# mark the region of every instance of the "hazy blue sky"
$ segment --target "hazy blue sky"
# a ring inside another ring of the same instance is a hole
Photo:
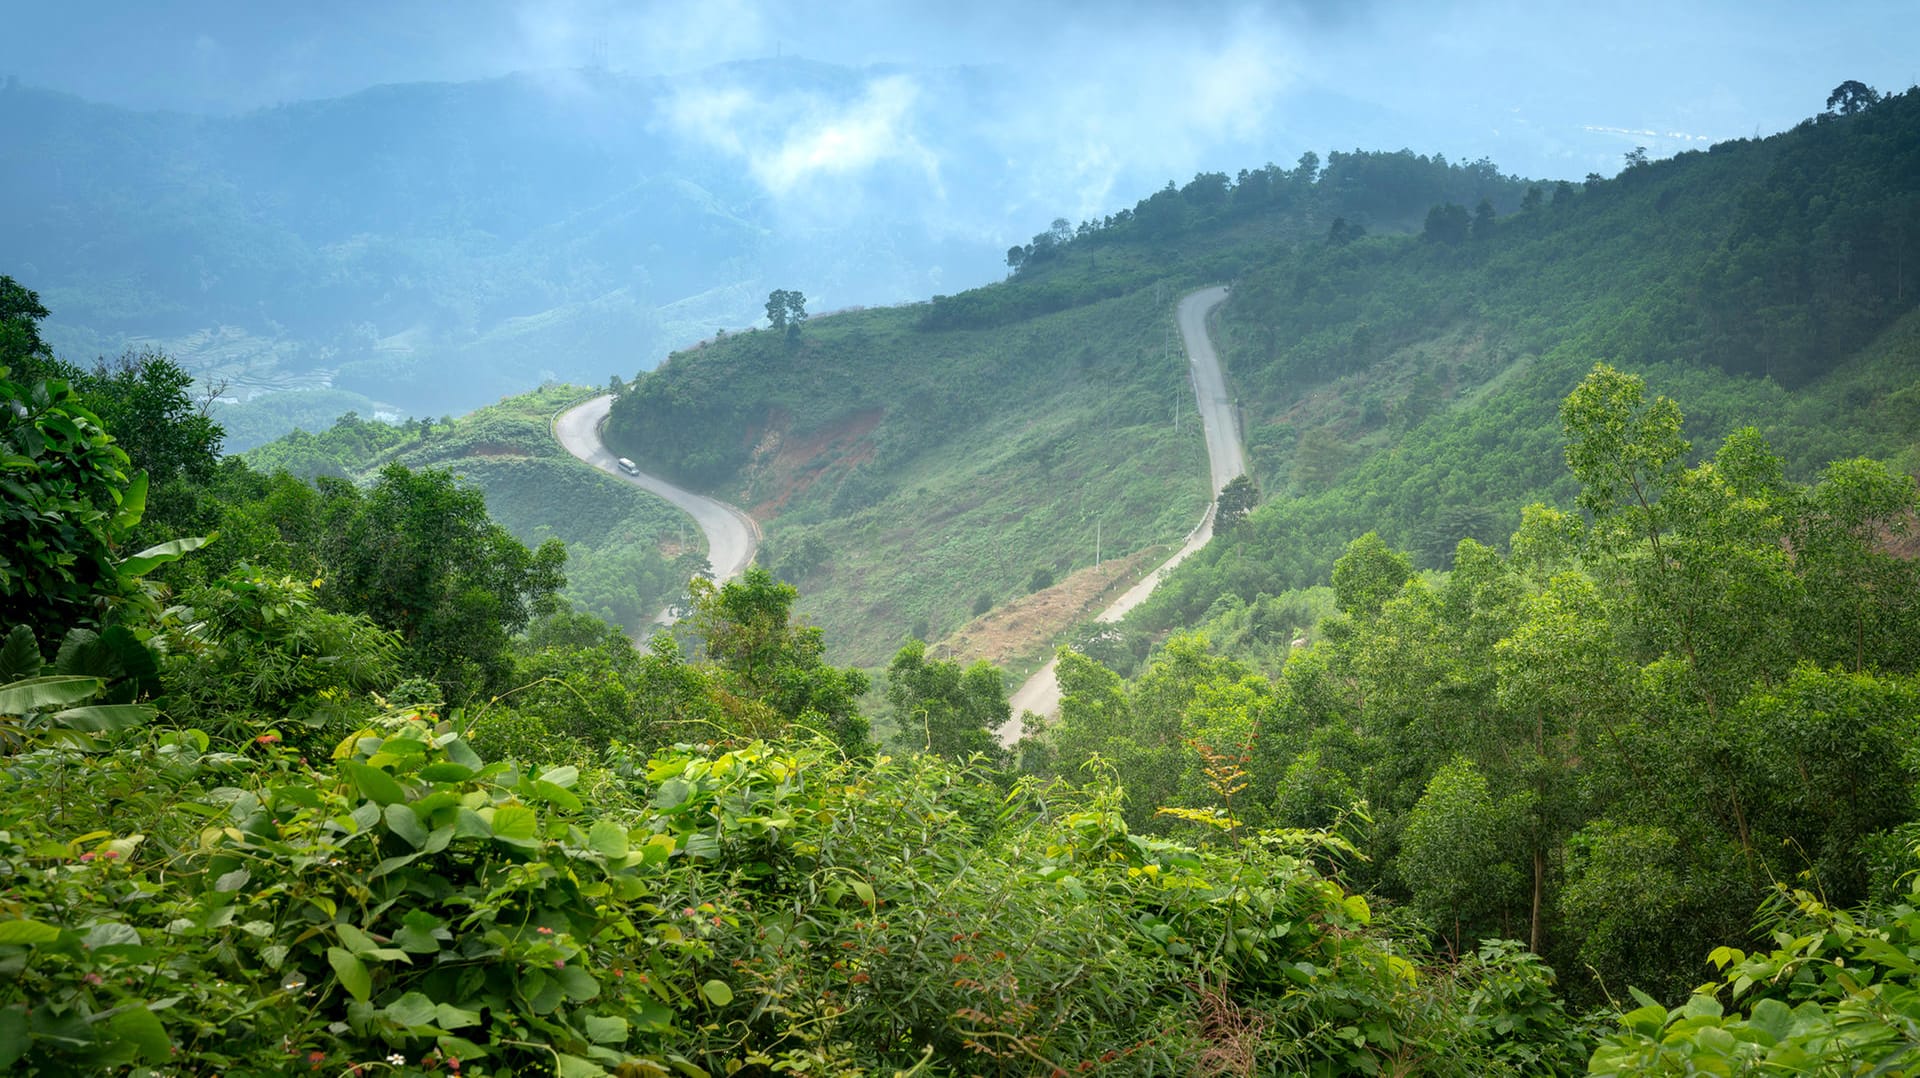
[[[1091,213],[1133,202],[1141,175],[1183,179],[1198,171],[1291,162],[1302,150],[1411,148],[1464,160],[1487,155],[1508,172],[1555,178],[1618,170],[1622,152],[1642,144],[1658,157],[1726,138],[1778,131],[1821,109],[1829,89],[1847,78],[1898,91],[1920,78],[1920,17],[1913,0],[1823,5],[1756,0],[1698,3],[1232,3],[1066,0],[951,4],[721,0],[685,4],[540,0],[343,0],[306,4],[228,0],[105,0],[33,6],[15,1],[0,48],[0,74],[112,103],[222,113],[347,93],[384,82],[470,79],[522,70],[562,70],[594,64],[637,74],[672,73],[778,53],[854,65],[905,64],[906,73],[876,78],[864,112],[829,118],[749,162],[773,193],[793,168],[835,152],[849,170],[905,146],[926,153],[914,125],[931,121],[914,70],[984,64],[1018,90],[1018,106],[990,119],[1005,145],[1054,154],[1030,179],[1065,212]]]

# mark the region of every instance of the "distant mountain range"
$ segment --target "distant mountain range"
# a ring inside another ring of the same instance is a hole
[[[1022,178],[1015,137],[992,128],[1002,90],[988,71],[853,69],[791,59],[732,64],[674,80],[585,72],[513,76],[471,83],[400,85],[229,117],[130,111],[10,82],[0,83],[0,117],[10,148],[0,159],[0,242],[8,273],[39,292],[52,313],[45,330],[59,354],[77,361],[159,346],[246,405],[223,413],[238,449],[345,407],[410,414],[458,412],[550,378],[595,383],[652,366],[669,348],[755,322],[771,288],[800,289],[814,311],[904,301],[973,286],[1003,274],[1007,240],[1044,227],[1056,210]]]

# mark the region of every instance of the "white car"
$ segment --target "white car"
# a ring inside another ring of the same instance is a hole
[[[627,458],[622,457],[617,459],[617,464],[621,470],[631,475],[639,475],[639,470],[633,461]]]

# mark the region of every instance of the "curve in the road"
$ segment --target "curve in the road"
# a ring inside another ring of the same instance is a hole
[[[759,527],[748,514],[736,507],[684,489],[658,477],[646,474],[629,474],[619,468],[616,456],[606,449],[600,438],[600,429],[611,410],[612,395],[602,395],[586,401],[558,415],[552,424],[555,437],[571,454],[603,472],[662,497],[692,517],[707,540],[708,561],[718,582],[737,578],[751,563],[760,538]],[[656,621],[663,624],[671,621],[664,612]]]
[[[1227,287],[1217,286],[1185,295],[1177,307],[1177,321],[1188,357],[1190,374],[1209,454],[1212,493],[1202,519],[1176,553],[1141,580],[1097,616],[1096,622],[1116,622],[1141,603],[1173,568],[1207,544],[1213,535],[1214,511],[1220,490],[1246,470],[1236,405],[1228,391],[1206,324],[1208,315],[1227,297]],[[1051,660],[1016,690],[1009,702],[1013,717],[1031,712],[1047,720],[1057,714],[1062,699],[1055,660]],[[1000,731],[1001,742],[1010,747],[1022,737],[1021,723],[1009,722]]]

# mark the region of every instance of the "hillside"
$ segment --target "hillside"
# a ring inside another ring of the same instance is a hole
[[[346,416],[318,436],[300,430],[248,452],[244,458],[258,470],[284,469],[301,478],[331,476],[366,482],[390,464],[447,470],[484,494],[489,515],[529,547],[555,537],[567,546],[565,598],[578,609],[637,633],[684,591],[687,577],[703,563],[699,533],[662,501],[580,465],[551,439],[549,423],[555,412],[591,393],[581,387],[558,385],[508,398],[441,425],[418,421],[398,426]]]
[[[1223,316],[1227,363],[1246,404],[1250,463],[1272,500],[1244,529],[1196,557],[1139,616],[1154,631],[1191,623],[1225,594],[1245,602],[1323,581],[1346,540],[1370,529],[1434,567],[1445,565],[1460,537],[1502,542],[1530,500],[1569,505],[1573,486],[1561,470],[1557,405],[1597,358],[1649,377],[1689,405],[1689,436],[1702,445],[1752,423],[1786,456],[1789,475],[1804,480],[1829,460],[1855,454],[1895,457],[1906,471],[1920,471],[1920,319],[1913,275],[1920,251],[1920,95],[1909,91],[1851,118],[1826,115],[1789,132],[1630,168],[1614,179],[1557,189],[1528,211],[1503,217],[1455,241],[1377,239],[1300,248],[1241,278]]]
[[[1827,116],[1771,138],[1743,140],[1575,184],[1526,184],[1480,161],[1466,167],[1403,154],[1337,154],[1288,168],[1200,176],[1108,219],[1057,227],[1010,252],[1011,280],[910,308],[815,318],[788,339],[764,331],[710,342],[638,377],[616,407],[608,437],[631,457],[754,507],[766,526],[770,565],[802,587],[803,609],[830,629],[848,661],[875,664],[904,636],[951,632],[980,601],[1003,602],[1034,578],[1091,564],[1095,521],[1113,554],[1170,539],[1197,514],[1197,434],[1171,429],[1181,367],[1169,348],[1171,300],[1187,286],[1231,280],[1235,290],[1218,328],[1244,417],[1252,468],[1270,503],[1230,540],[1213,544],[1136,616],[1135,652],[1171,627],[1195,622],[1224,594],[1244,603],[1324,581],[1345,540],[1370,529],[1442,566],[1460,537],[1502,542],[1526,501],[1568,502],[1554,409],[1595,358],[1652,374],[1690,403],[1690,434],[1705,440],[1754,421],[1787,453],[1794,476],[1845,453],[1896,453],[1911,445],[1913,269],[1920,261],[1920,97],[1909,92],[1854,117]]]
[[[1119,556],[1184,535],[1205,506],[1207,468],[1172,320],[1172,302],[1188,288],[1236,276],[1280,244],[1304,242],[1343,214],[1384,228],[1416,224],[1433,198],[1486,198],[1517,206],[1525,186],[1482,162],[1463,167],[1404,153],[1333,155],[1323,175],[1312,155],[1291,171],[1270,166],[1235,183],[1216,173],[1156,194],[1131,210],[1075,229],[1063,221],[1013,255],[1021,271],[1007,282],[918,305],[815,317],[793,334],[758,331],[727,336],[677,354],[622,389],[607,430],[610,446],[679,481],[711,490],[752,510],[765,527],[762,561],[801,588],[802,610],[825,628],[842,661],[878,666],[908,636],[943,636],[978,612],[1094,562],[1097,553]]]

